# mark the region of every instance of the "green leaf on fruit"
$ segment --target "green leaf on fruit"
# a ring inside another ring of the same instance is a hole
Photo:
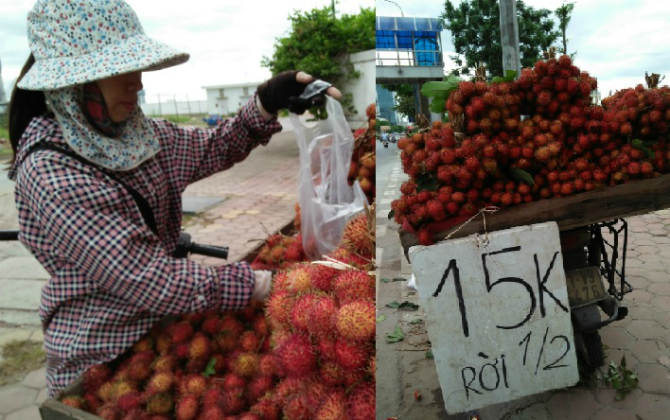
[[[652,146],[654,142],[643,142],[642,140],[638,139],[634,139],[631,143],[632,147],[641,151],[650,159],[653,159],[655,156],[654,152],[647,147],[648,146]]]
[[[531,186],[535,185],[534,184],[534,180],[532,176],[527,172],[521,169],[515,167],[511,167],[509,171],[508,176],[515,181],[524,182]]]
[[[424,84],[421,89],[421,94],[426,97],[436,97],[440,94],[445,100],[453,90],[457,89],[461,79],[456,76],[450,75],[442,81],[430,81]]]
[[[378,317],[376,322],[379,323],[385,320],[387,317],[386,315],[382,315]]]
[[[498,83],[511,82],[515,80],[516,78],[516,74],[517,74],[515,70],[507,70],[504,77],[497,76],[492,79],[492,83]]]
[[[417,318],[419,319],[415,319],[409,322],[409,324],[415,325],[418,324],[422,324],[424,323],[423,319]]]
[[[395,214],[395,209],[393,209],[389,212],[388,216],[388,220],[393,219],[393,218]]]
[[[404,335],[399,325],[398,324],[395,328],[393,333],[387,333],[386,335],[386,339],[387,343],[396,343],[403,340],[404,339]]]
[[[430,111],[434,113],[441,114],[445,112],[446,108],[446,101],[441,99],[436,98],[431,101],[431,102],[429,106]]]
[[[428,191],[436,191],[438,187],[438,183],[437,179],[427,174],[425,174],[417,178],[417,192]]]
[[[388,283],[391,282],[391,279],[389,278],[383,278],[380,280],[384,283]]]
[[[212,357],[208,363],[205,369],[202,374],[203,376],[208,377],[212,375],[216,374],[215,366],[216,364],[216,358]]]

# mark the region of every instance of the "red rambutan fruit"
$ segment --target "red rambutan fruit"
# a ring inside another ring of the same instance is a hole
[[[278,352],[279,358],[287,375],[293,377],[300,377],[308,374],[316,369],[316,352],[308,337],[298,334],[291,334],[287,340],[282,345]]]

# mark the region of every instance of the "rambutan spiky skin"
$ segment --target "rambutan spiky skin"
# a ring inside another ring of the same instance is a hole
[[[348,270],[343,272],[334,279],[334,292],[339,301],[340,305],[359,299],[375,299],[375,281],[373,277],[362,271],[358,270]]]
[[[375,418],[375,412],[376,408],[375,403],[375,388],[374,383],[365,383],[355,387],[348,397],[347,406],[347,419],[354,420],[363,420]]]
[[[216,316],[211,316],[206,319],[203,323],[201,327],[201,331],[210,335],[211,336],[218,334],[220,326],[220,319]]]
[[[273,291],[268,300],[266,307],[266,316],[271,326],[276,329],[285,328],[289,327],[289,321],[292,308],[295,303],[295,299],[292,294],[285,290]]]
[[[197,417],[199,410],[199,405],[200,405],[198,397],[191,395],[185,395],[180,398],[177,402],[175,409],[175,420],[193,420]]]
[[[299,331],[307,332],[310,321],[309,314],[312,307],[318,298],[314,293],[305,293],[297,297],[290,315],[290,323],[293,328]]]
[[[171,390],[175,382],[174,374],[170,371],[163,372],[156,372],[148,381],[146,387],[146,392],[151,395],[161,393],[165,393]]]
[[[317,410],[314,416],[314,420],[347,420],[347,399],[343,390],[337,390],[337,391],[329,393]]]
[[[363,341],[374,337],[376,327],[375,310],[375,306],[372,301],[362,300],[358,300],[341,306],[337,314],[336,321],[336,328],[340,335],[346,339],[353,341]]]
[[[235,420],[262,420],[264,419],[257,414],[248,412],[249,413],[243,413],[238,416]]]
[[[192,338],[189,344],[189,359],[193,360],[198,359],[206,358],[210,355],[211,351],[211,344],[209,338],[204,334],[200,332],[196,332]]]
[[[137,408],[126,413],[122,418],[122,420],[149,420],[150,416],[145,411],[140,408]]]
[[[186,375],[179,383],[179,393],[182,395],[186,395],[190,394],[199,397],[209,388],[209,380],[205,377],[200,374],[194,373]]]
[[[367,364],[369,357],[368,351],[358,343],[352,343],[340,338],[335,342],[335,346],[334,348],[336,356],[336,360],[344,369],[353,370],[362,368]]]
[[[194,335],[194,330],[192,326],[189,322],[184,320],[177,323],[171,325],[169,329],[171,333],[171,338],[173,343],[176,344],[183,343],[190,339]]]
[[[308,337],[295,333],[290,335],[288,339],[282,344],[278,351],[278,355],[285,372],[288,377],[301,377],[306,375],[315,370],[317,362],[316,352]]]
[[[280,409],[277,403],[267,396],[262,398],[254,405],[249,409],[250,413],[257,414],[263,420],[279,420],[280,416]]]
[[[107,365],[103,364],[98,364],[100,365],[95,365],[88,369],[84,374],[83,385],[85,392],[96,392],[98,388],[109,379],[112,375],[112,371]]]
[[[83,410],[87,409],[87,404],[86,400],[82,397],[77,395],[67,395],[60,400],[61,403],[67,406]]]
[[[284,285],[285,289],[291,293],[304,292],[310,290],[311,287],[310,272],[309,264],[296,264],[291,269],[286,272],[286,281]],[[278,287],[277,283],[274,287]]]
[[[220,420],[225,419],[226,413],[223,408],[219,405],[211,405],[213,406],[203,407],[202,412],[198,418],[198,420]]]
[[[346,223],[340,245],[364,257],[370,258],[374,250],[374,238],[370,232],[368,226],[368,221],[366,213],[360,213],[352,218]]]
[[[247,395],[250,406],[254,404],[267,393],[272,390],[274,385],[272,377],[266,376],[257,376],[251,380],[247,388]]]
[[[240,335],[239,344],[240,349],[245,352],[254,352],[258,350],[260,344],[260,340],[254,331],[248,330]]]
[[[166,393],[161,393],[152,396],[149,398],[145,409],[148,414],[166,414],[172,411],[174,404],[173,398],[170,394]]]
[[[121,420],[122,413],[115,405],[111,404],[106,404],[100,407],[99,407],[96,413],[97,416],[105,420]]]
[[[339,385],[343,383],[344,379],[344,373],[342,368],[337,363],[333,361],[329,361],[325,360],[320,362],[319,371],[319,380],[327,386],[331,387]]]
[[[287,420],[307,420],[311,418],[313,408],[310,404],[310,399],[306,392],[302,391],[288,398],[283,407],[283,413],[286,419]]]
[[[247,378],[254,376],[258,370],[259,362],[259,357],[257,354],[249,352],[242,352],[234,356],[231,355],[230,364],[230,369],[236,374],[242,377]]]
[[[137,391],[133,391],[125,394],[120,397],[117,401],[117,406],[124,412],[129,412],[134,410],[139,409],[142,403],[142,397],[141,393]]]
[[[243,388],[236,388],[234,389],[229,389],[224,391],[223,396],[223,410],[225,414],[237,414],[243,411],[246,406],[246,402]]]
[[[307,329],[309,333],[316,337],[321,337],[330,334],[334,331],[334,317],[337,312],[338,307],[335,297],[331,295],[324,295],[316,299],[309,310],[307,315],[309,322],[307,325]]]

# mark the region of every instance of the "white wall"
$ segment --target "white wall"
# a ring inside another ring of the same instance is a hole
[[[231,113],[235,113],[243,106],[247,103],[250,98],[255,92],[257,87],[261,82],[256,83],[251,83],[240,85],[225,85],[205,87],[207,94],[207,112],[210,114],[225,115]],[[223,90],[223,98],[221,95],[221,90]]]
[[[358,113],[348,118],[351,128],[355,129],[363,125],[367,120],[365,112],[367,106],[376,102],[375,82],[376,78],[375,50],[368,50],[349,55],[355,70],[361,73],[359,77],[350,81],[345,85],[337,87],[344,93],[349,93],[353,94],[353,104]]]

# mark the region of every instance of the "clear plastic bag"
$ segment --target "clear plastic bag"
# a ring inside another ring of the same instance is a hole
[[[347,179],[353,151],[354,139],[339,102],[327,96],[326,109],[329,118],[320,121],[313,127],[305,127],[294,113],[290,115],[300,152],[300,170],[298,184],[298,195],[301,212],[301,229],[305,253],[311,261],[335,250],[341,238],[347,220],[353,215],[363,210],[367,200],[358,182],[354,183],[353,187],[348,185]]]

